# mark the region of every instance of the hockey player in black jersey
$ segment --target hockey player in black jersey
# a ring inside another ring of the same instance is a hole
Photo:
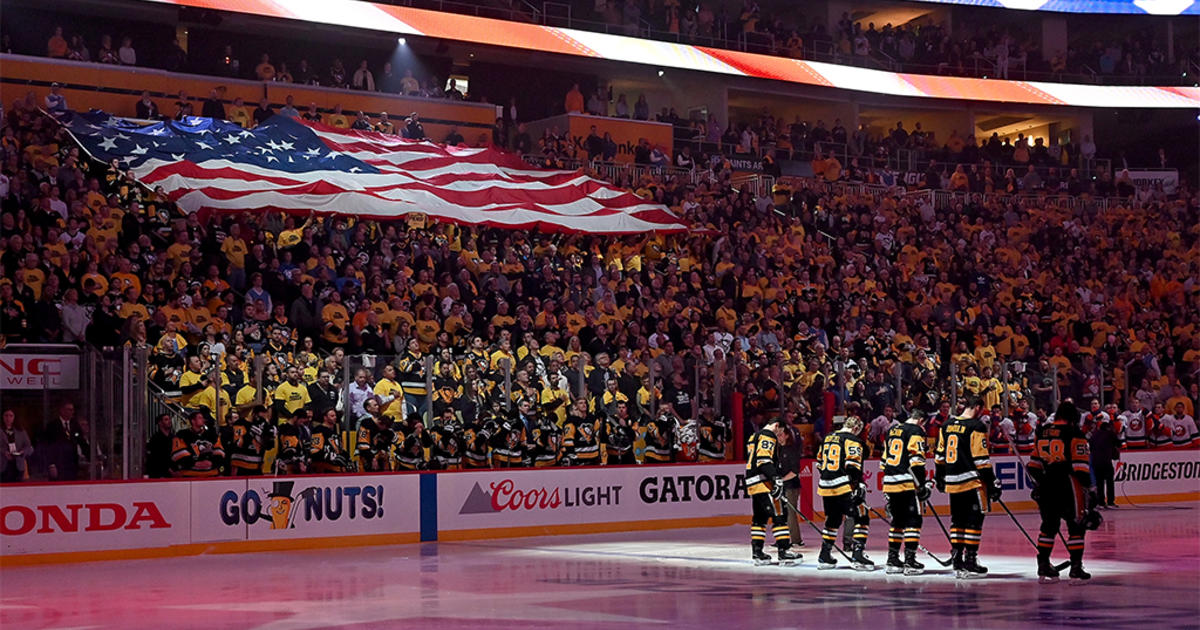
[[[1083,569],[1084,537],[1089,523],[1099,525],[1099,515],[1094,510],[1094,490],[1091,486],[1091,471],[1089,465],[1089,444],[1078,426],[1080,417],[1079,411],[1071,401],[1064,401],[1058,408],[1052,422],[1039,428],[1034,451],[1028,465],[1028,472],[1035,485],[1031,496],[1038,504],[1042,520],[1037,544],[1039,580],[1045,582],[1057,581],[1059,572],[1049,560],[1061,522],[1065,520],[1068,532],[1067,544],[1071,566],[1069,578],[1086,581],[1091,576]]]
[[[726,446],[730,437],[730,432],[728,424],[722,417],[717,416],[711,406],[703,406],[700,412],[700,426],[698,432],[699,443],[698,448],[698,462],[717,462],[726,460]]]
[[[634,443],[636,435],[637,421],[630,416],[630,404],[626,401],[622,400],[615,403],[613,415],[609,416],[606,422],[605,433],[605,441],[606,461],[607,465],[627,465],[636,463],[634,455]]]
[[[745,480],[747,492],[751,497],[753,510],[751,528],[752,559],[756,565],[771,564],[775,561],[764,552],[767,520],[772,521],[772,532],[780,564],[790,564],[800,561],[801,557],[790,550],[791,543],[785,508],[783,502],[784,484],[782,480],[783,471],[778,468],[778,450],[780,441],[786,439],[786,432],[777,419],[767,424],[750,438],[747,450],[747,464]]]
[[[311,432],[307,410],[301,408],[290,413],[290,420],[278,428],[278,451],[275,463],[275,469],[277,473],[291,475],[308,473],[309,464],[308,451],[311,438]]]
[[[924,571],[924,565],[916,560],[916,552],[920,543],[920,535],[923,519],[922,503],[930,497],[925,474],[926,447],[923,411],[913,410],[906,421],[889,429],[884,440],[884,450],[881,461],[881,470],[883,474],[883,488],[892,517],[888,540],[887,574],[919,575]],[[904,550],[904,559],[899,558],[902,545]]]
[[[356,441],[356,447],[360,472],[377,472],[391,470],[390,451],[393,438],[392,428],[393,418],[381,414],[378,399],[371,397],[364,402],[365,415],[360,418]]]
[[[311,462],[311,471],[315,473],[336,473],[349,472],[353,470],[346,453],[342,446],[341,434],[338,428],[338,414],[335,408],[326,408],[322,414],[320,424],[312,428],[311,439],[309,446],[309,458]]]
[[[257,476],[263,474],[264,454],[275,446],[277,426],[269,420],[266,406],[257,405],[252,410],[249,418],[237,418],[230,426],[232,441],[229,445],[231,471],[234,476]]]
[[[866,451],[864,442],[860,436],[863,426],[859,417],[851,416],[846,419],[841,429],[830,434],[824,439],[818,457],[819,474],[818,493],[822,498],[826,518],[822,536],[822,546],[818,561],[818,569],[832,569],[838,564],[831,554],[842,521],[848,517],[853,523],[851,566],[856,570],[871,571],[876,566],[864,553],[869,530],[869,517],[865,504],[866,489],[863,483],[862,462]]]
[[[980,545],[982,525],[992,502],[1001,499],[1001,490],[991,464],[987,437],[988,430],[985,424],[975,417],[975,409],[969,409],[963,416],[953,419],[941,429],[935,453],[937,489],[950,494],[952,559],[957,578],[963,579],[984,577],[988,569],[977,562],[977,553]]]

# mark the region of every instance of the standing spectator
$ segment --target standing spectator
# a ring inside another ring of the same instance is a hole
[[[363,59],[352,77],[351,85],[353,89],[367,91],[376,91],[376,86],[373,73],[369,69],[367,60]]]
[[[335,104],[332,112],[327,119],[328,124],[336,128],[345,129],[349,128],[350,122],[344,113],[340,104]]]
[[[319,78],[316,73],[312,71],[308,63],[307,59],[301,59],[297,70],[294,74],[294,78],[296,83],[307,85],[319,85]]]
[[[57,82],[53,82],[49,92],[44,99],[45,109],[50,112],[62,112],[68,110],[67,102],[65,96],[61,94],[61,85]]]
[[[185,90],[180,90],[175,105],[177,110],[173,118],[174,120],[179,121],[194,114],[193,105]]]
[[[217,74],[228,77],[235,78],[240,75],[240,61],[234,56],[234,52],[231,45],[226,45],[218,62],[218,70]]]
[[[367,131],[373,130],[373,125],[370,120],[361,109],[356,115],[356,118],[350,126],[351,129]]]
[[[414,77],[411,69],[406,69],[403,77],[400,82],[400,92],[405,95],[413,96],[419,94],[421,89],[419,81]]]
[[[171,477],[173,430],[172,420],[169,415],[164,413],[159,415],[155,421],[156,430],[147,443],[144,469],[147,476],[153,479]]]
[[[1080,145],[1080,155],[1083,160],[1083,164],[1084,168],[1089,168],[1095,158],[1097,149],[1095,144],[1089,135],[1084,135],[1083,139]]]
[[[394,94],[399,92],[401,88],[401,79],[396,75],[390,62],[385,62],[377,82],[380,91],[385,93]]]
[[[98,50],[97,59],[98,63],[111,64],[118,64],[120,61],[117,52],[112,46],[112,40],[110,35],[104,34],[101,38],[101,43]]]
[[[226,120],[226,114],[224,104],[220,94],[224,88],[215,88],[210,91],[209,97],[203,102],[201,115],[216,120]]]
[[[343,88],[347,87],[347,74],[342,61],[340,58],[335,58],[333,63],[330,68],[329,74],[330,86],[338,88]]]
[[[421,140],[426,138],[426,134],[417,112],[413,112],[406,121],[406,126],[403,135],[405,138],[417,140]]]
[[[294,97],[290,94],[285,97],[285,106],[279,110],[279,114],[293,118],[299,118],[300,113],[294,105]]]
[[[77,448],[82,439],[82,432],[75,418],[75,405],[67,400],[60,407],[58,416],[47,423],[41,440],[48,479],[52,481],[74,481],[78,475],[78,457]]]
[[[63,30],[61,26],[56,26],[52,35],[47,42],[47,55],[52,58],[65,58],[69,51],[68,43],[63,35]]]
[[[322,117],[315,102],[310,104],[306,112],[301,117],[306,121],[314,122],[318,123],[322,122]]]
[[[564,100],[564,111],[567,113],[582,113],[584,110],[584,98],[580,90],[579,83],[575,82],[567,93]]]
[[[155,101],[151,99],[150,94],[148,90],[142,90],[141,98],[136,104],[135,109],[137,118],[149,120],[154,120],[160,117],[159,109]]]
[[[231,108],[228,113],[229,120],[244,128],[249,128],[253,126],[254,120],[252,113],[245,105],[242,97],[235,97]]]
[[[182,47],[178,39],[174,39],[171,48],[166,54],[163,59],[163,66],[165,70],[178,72],[186,69],[187,61],[187,53]]]
[[[294,82],[293,76],[289,70],[286,62],[281,62],[278,69],[275,79],[276,82],[283,83],[290,83]]]
[[[122,65],[132,66],[137,65],[137,57],[136,52],[132,45],[132,41],[130,37],[127,36],[122,38],[122,44],[118,51],[118,57]]]
[[[601,97],[601,90],[598,89],[592,93],[587,102],[587,113],[593,115],[602,116],[607,115],[607,102]]]
[[[28,435],[24,430],[16,425],[16,416],[13,409],[5,409],[0,420],[0,483],[6,483],[19,482],[27,476],[28,459],[32,456],[34,450]]]
[[[1115,508],[1114,482],[1115,468],[1114,462],[1120,459],[1119,446],[1120,438],[1114,430],[1112,420],[1105,413],[1100,419],[1099,424],[1093,429],[1089,438],[1089,443],[1091,455],[1091,467],[1095,480],[1098,496],[1098,502],[1100,506]]]
[[[395,134],[395,124],[390,120],[387,112],[381,112],[379,122],[375,125],[375,130],[382,133],[391,134]]]
[[[78,302],[78,289],[70,287],[64,292],[61,313],[63,329],[63,341],[69,343],[80,343],[85,340],[87,328],[90,324],[90,315],[89,310]]]
[[[444,138],[443,143],[449,146],[457,146],[465,141],[464,137],[459,132],[457,126],[452,126],[447,136]]]
[[[71,39],[71,43],[67,59],[86,62],[91,61],[90,52],[81,35],[74,35]]]
[[[451,78],[447,87],[443,95],[446,98],[452,100],[463,100],[465,96],[457,87],[457,83],[455,79]]]
[[[254,126],[261,124],[275,114],[269,103],[268,99],[264,97],[260,101],[258,107],[254,110],[253,115]]]
[[[644,94],[639,94],[638,100],[635,102],[634,109],[634,119],[639,120],[649,120],[649,108],[648,103]]]
[[[276,74],[276,70],[270,59],[269,54],[263,53],[255,69],[255,75],[259,81],[271,81],[275,80]]]

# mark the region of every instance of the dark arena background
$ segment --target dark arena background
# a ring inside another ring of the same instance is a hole
[[[949,628],[974,630],[1200,628],[1200,114],[1200,3],[1189,0],[270,0],[0,0],[0,626],[7,629],[318,628]]]

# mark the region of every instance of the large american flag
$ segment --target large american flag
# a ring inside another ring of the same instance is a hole
[[[683,231],[688,228],[671,210],[577,171],[534,169],[515,155],[493,149],[452,147],[381,133],[340,129],[277,114],[251,131],[225,121],[197,117],[147,124],[95,111],[86,113],[66,112],[56,116],[88,153],[101,161],[119,160],[145,187],[161,186],[183,211],[285,211],[351,215],[364,218],[395,219],[416,212],[452,222],[509,228],[610,234]]]

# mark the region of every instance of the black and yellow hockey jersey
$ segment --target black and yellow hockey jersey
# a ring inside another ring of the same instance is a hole
[[[1057,420],[1038,429],[1034,452],[1030,458],[1028,466],[1030,476],[1038,483],[1060,484],[1073,476],[1079,479],[1085,487],[1091,486],[1090,456],[1089,443],[1079,428],[1074,424],[1064,421]]]
[[[604,428],[604,422],[595,416],[585,418],[574,415],[569,415],[565,423],[562,438],[562,446],[565,455],[571,459],[573,464],[584,465],[594,465],[600,463],[601,455],[601,444]]]
[[[673,461],[674,447],[674,432],[675,422],[670,416],[660,416],[659,418],[646,424],[646,432],[644,437],[645,449],[643,457],[646,463],[664,463]]]
[[[313,427],[309,444],[309,457],[313,467],[313,472],[319,473],[332,472],[348,472],[349,461],[342,446],[341,434],[337,427],[332,427],[322,424]]]
[[[780,470],[778,464],[778,442],[774,431],[762,429],[752,435],[747,446],[747,460],[745,482],[747,493],[753,495],[769,492],[776,477],[780,476]]]
[[[181,476],[190,477],[211,477],[219,475],[219,466],[225,456],[222,443],[216,429],[205,426],[198,432],[188,428],[177,432],[172,442],[172,463]]]
[[[916,490],[916,483],[924,483],[926,475],[925,470],[925,451],[926,445],[924,432],[919,425],[905,422],[889,429],[884,442],[884,451],[881,461],[881,470],[883,474],[883,492],[894,493]]]
[[[722,418],[703,418],[698,431],[698,461],[705,462],[724,461],[726,457],[726,448],[730,435],[728,424]]]
[[[829,435],[824,439],[818,458],[819,479],[818,484],[818,494],[823,497],[838,496],[851,492],[862,482],[863,476],[862,463],[865,452],[865,445],[861,437],[848,431],[840,430]]]
[[[481,469],[490,467],[489,452],[489,441],[496,428],[494,422],[481,420],[477,422],[470,422],[465,425],[462,432],[463,446],[463,464],[465,468]]]
[[[264,460],[264,453],[274,447],[276,426],[265,420],[258,419],[240,418],[230,425],[230,433],[231,439],[227,447],[230,457],[230,465],[234,468],[244,470],[261,472]]]
[[[390,469],[391,448],[395,439],[395,433],[389,428],[384,428],[377,419],[370,416],[365,416],[361,420],[357,434],[356,447],[358,454],[361,471],[380,471]]]
[[[462,466],[462,444],[460,436],[460,428],[456,423],[452,422],[445,424],[437,424],[428,431],[429,436],[430,462],[440,470],[459,470]]]
[[[278,443],[279,447],[276,461],[289,465],[298,465],[308,460],[308,450],[311,439],[311,431],[307,425],[287,423],[278,426]]]
[[[532,431],[530,448],[534,467],[548,467],[557,465],[563,452],[562,446],[563,442],[563,431],[551,420],[543,417],[535,426]]]
[[[526,442],[525,426],[519,418],[507,418],[499,425],[492,439],[493,443],[492,459],[494,467],[521,467],[525,456]]]
[[[935,461],[938,476],[945,484],[945,492],[953,494],[991,487],[994,481],[994,474],[990,460],[990,452],[987,438],[988,430],[982,421],[974,418],[955,418],[948,423],[941,429],[935,453]]]

